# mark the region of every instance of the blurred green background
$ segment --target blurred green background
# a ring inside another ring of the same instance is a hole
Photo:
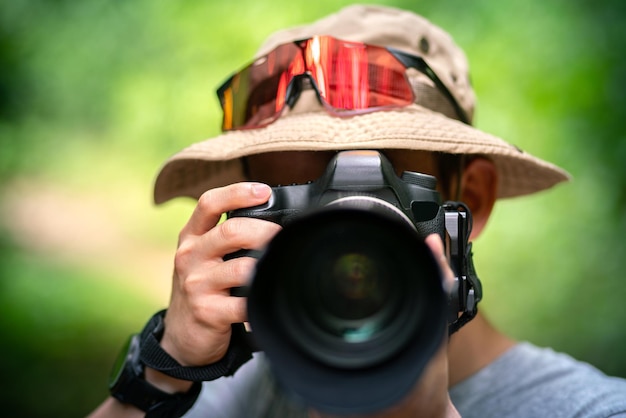
[[[234,69],[246,63],[265,36],[281,27],[307,22],[335,10],[350,1],[184,1],[25,0],[0,2],[0,353],[1,405],[23,417],[83,416],[105,397],[108,369],[126,335],[140,328],[151,313],[167,305],[173,254],[178,231],[192,210],[194,202],[183,199],[155,208],[150,200],[154,174],[165,158],[188,144],[218,134],[221,117],[213,89]],[[395,1],[378,2],[415,10],[450,31],[469,56],[478,97],[477,126],[568,169],[576,181],[539,195],[499,202],[490,225],[475,246],[477,265],[486,292],[482,309],[509,335],[560,349],[592,363],[608,373],[626,377],[625,284],[626,183],[624,122],[626,118],[626,56],[624,52],[626,3],[620,0],[529,0],[517,2],[481,0]]]

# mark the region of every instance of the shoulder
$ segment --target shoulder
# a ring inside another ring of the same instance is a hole
[[[622,413],[626,415],[626,380],[607,376],[589,364],[578,361],[565,354],[556,352],[548,348],[540,348],[528,343],[520,343],[507,352],[494,362],[473,376],[453,387],[450,392],[453,403],[464,417],[493,417],[497,416],[518,417],[538,416],[565,417],[575,416],[596,417],[607,417]]]

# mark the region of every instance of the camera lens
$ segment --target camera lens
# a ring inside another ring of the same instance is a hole
[[[340,256],[330,262],[331,270],[322,276],[325,280],[321,283],[322,291],[321,303],[328,312],[341,319],[356,320],[370,316],[383,306],[388,291],[385,281],[381,278],[380,268],[374,260],[362,253],[347,253]]]
[[[364,250],[358,252],[344,251],[338,247],[338,255],[329,257],[327,261],[321,260],[316,280],[309,281],[307,295],[301,305],[304,323],[310,322],[315,327],[348,343],[364,342],[375,336],[384,326],[391,312],[385,313],[385,307],[390,307],[390,282],[385,274],[384,263],[371,254],[367,254]]]
[[[445,219],[436,191],[413,184],[400,184],[390,163],[378,152],[357,151],[341,153],[330,163],[324,176],[309,187],[277,188],[274,205],[260,211],[284,227],[271,241],[259,259],[249,289],[247,304],[249,321],[256,344],[265,354],[278,384],[296,399],[317,410],[343,416],[365,415],[382,410],[400,401],[412,389],[445,336],[448,310],[439,265],[423,238],[432,233],[444,235]]]
[[[371,391],[380,384],[394,388],[416,378],[439,345],[445,329],[445,301],[441,285],[439,268],[423,238],[400,216],[356,208],[325,207],[294,220],[285,226],[270,243],[257,263],[248,298],[248,317],[256,340],[269,359],[280,381],[312,405],[322,408],[343,403],[361,405],[363,394],[379,400],[379,395]],[[337,383],[350,388],[351,399],[339,399],[335,389]],[[410,376],[400,382],[396,377],[403,372]],[[388,389],[385,400],[393,398],[394,389]]]
[[[393,356],[424,326],[432,301],[428,300],[433,285],[440,286],[437,268],[432,266],[432,256],[410,222],[394,212],[378,212],[368,209],[338,206],[321,210],[288,224],[272,242],[258,263],[250,297],[249,316],[254,331],[258,311],[284,339],[307,355],[333,367],[354,369],[380,364]]]

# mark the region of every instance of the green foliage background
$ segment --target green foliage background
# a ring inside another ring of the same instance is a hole
[[[108,368],[126,335],[138,329],[152,312],[166,305],[176,236],[194,204],[184,199],[154,209],[151,202],[151,186],[158,167],[170,155],[188,144],[218,134],[221,117],[213,89],[234,69],[246,63],[265,36],[279,28],[309,21],[335,10],[350,1],[184,1],[25,0],[0,2],[0,310],[1,400],[5,409],[26,417],[83,416],[105,397]],[[495,324],[513,336],[564,350],[613,374],[626,377],[625,295],[624,270],[626,219],[626,143],[623,124],[626,119],[626,58],[624,52],[626,4],[619,0],[532,0],[512,2],[482,0],[388,1],[382,3],[414,10],[449,30],[470,58],[478,98],[477,126],[563,167],[573,174],[574,182],[535,196],[499,202],[487,231],[476,243],[477,267],[485,288],[484,310]]]

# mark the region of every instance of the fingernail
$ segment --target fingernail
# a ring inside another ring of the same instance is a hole
[[[254,197],[256,197],[260,198],[269,196],[271,193],[271,189],[268,185],[261,183],[253,183],[252,186],[252,193]]]

